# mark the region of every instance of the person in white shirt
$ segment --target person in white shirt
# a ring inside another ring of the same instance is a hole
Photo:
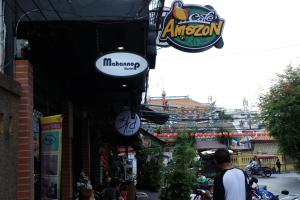
[[[202,198],[207,199],[211,199],[212,196],[214,200],[247,200],[249,197],[249,192],[250,188],[245,174],[241,169],[234,168],[231,163],[230,153],[225,149],[218,149],[214,155],[214,160],[216,167],[220,172],[214,179],[214,185],[213,194],[207,191]]]

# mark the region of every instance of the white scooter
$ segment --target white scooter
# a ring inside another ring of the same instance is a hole
[[[300,200],[300,196],[297,194],[290,194],[289,191],[285,190],[283,192],[282,190],[280,197],[279,195],[279,200]]]

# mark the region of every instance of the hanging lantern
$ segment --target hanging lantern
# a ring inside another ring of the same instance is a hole
[[[252,134],[248,132],[247,133],[243,133],[243,136],[250,136]]]
[[[241,133],[233,133],[235,137],[240,137],[241,135]]]
[[[221,137],[222,135],[222,133],[216,133],[217,138],[218,137]]]
[[[253,132],[254,133],[249,133],[249,136],[255,136],[257,134]]]
[[[264,131],[263,136],[268,136],[269,134],[265,132]]]
[[[259,132],[258,134],[257,132],[257,136],[262,136],[262,133]]]
[[[157,133],[153,133],[153,134],[156,138],[158,134]]]
[[[175,139],[177,137],[177,133],[175,133],[173,135]]]

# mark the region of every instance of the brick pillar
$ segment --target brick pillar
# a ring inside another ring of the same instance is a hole
[[[85,118],[83,120],[81,134],[82,145],[81,148],[81,154],[83,170],[84,170],[89,178],[91,177],[91,166],[90,149],[90,132],[89,123],[89,119]]]
[[[31,65],[28,60],[16,60],[16,80],[20,83],[21,87],[21,94],[19,110],[19,129],[17,143],[18,143],[17,152],[17,200],[34,200],[34,160],[33,137],[33,70]]]
[[[63,119],[62,140],[62,168],[61,175],[62,179],[61,183],[62,197],[63,200],[72,200],[73,198],[73,162],[72,164],[73,156],[72,144],[73,142],[73,108],[72,104],[69,102],[64,105],[63,112]]]

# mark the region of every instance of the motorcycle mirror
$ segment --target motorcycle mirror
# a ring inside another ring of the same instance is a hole
[[[285,190],[284,189],[281,193],[281,194],[286,195],[290,194],[289,193],[289,191]]]

